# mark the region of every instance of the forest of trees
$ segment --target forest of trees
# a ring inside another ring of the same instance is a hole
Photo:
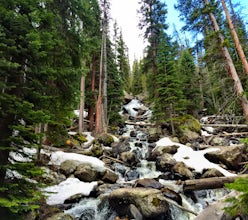
[[[152,120],[159,126],[170,121],[174,116],[188,114],[197,118],[204,109],[205,114],[224,114],[243,115],[248,122],[248,104],[247,100],[248,84],[248,70],[247,66],[248,40],[247,23],[231,0],[222,1],[210,0],[177,0],[175,6],[185,23],[183,31],[202,35],[202,39],[189,44],[189,39],[182,39],[177,29],[172,37],[168,32],[166,1],[156,0],[140,0],[138,15],[140,19],[138,26],[143,32],[148,44],[141,60],[135,60],[131,69],[128,57],[128,50],[117,22],[110,28],[110,0],[1,0],[0,8],[0,118],[0,214],[17,216],[37,208],[42,195],[37,188],[43,186],[28,180],[40,177],[42,172],[39,168],[39,153],[43,143],[50,144],[56,147],[65,146],[67,135],[67,127],[71,125],[74,116],[72,111],[80,108],[79,132],[87,130],[97,135],[112,131],[124,123],[119,113],[124,102],[124,92],[136,95],[144,94],[147,103],[152,106],[153,114]],[[13,153],[25,155],[28,148],[37,148],[37,154],[31,161],[14,161]],[[88,112],[88,124],[85,128],[83,109]]]

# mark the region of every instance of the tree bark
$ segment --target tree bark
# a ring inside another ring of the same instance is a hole
[[[79,119],[79,133],[82,133],[84,130],[84,114],[85,98],[85,78],[84,74],[81,78],[80,90],[81,90],[80,104]]]
[[[95,94],[95,84],[96,68],[96,58],[93,54],[92,58],[92,62],[91,75],[91,89],[92,97],[90,97],[94,100],[94,104],[96,100],[96,98],[94,92]],[[95,112],[94,110],[95,104],[93,106],[93,100],[88,109],[89,122],[90,120],[89,126],[89,130],[92,131],[93,131],[94,127],[94,121],[95,123],[94,116],[94,112]]]
[[[228,22],[229,27],[231,31],[234,42],[239,56],[241,60],[245,70],[245,71],[248,76],[248,63],[245,54],[241,45],[237,34],[235,30],[235,28],[227,7],[224,0],[221,0],[222,5]]]
[[[213,26],[214,30],[218,35],[219,41],[222,48],[222,53],[225,59],[228,71],[230,74],[234,82],[234,87],[238,97],[240,100],[243,111],[243,113],[245,117],[247,122],[248,122],[248,103],[247,98],[244,91],[243,87],[239,78],[236,70],[231,57],[225,44],[223,35],[221,34],[219,26],[213,13],[209,12],[209,16]],[[206,6],[210,4],[209,3],[208,0],[204,0],[204,2]]]
[[[235,179],[242,177],[243,178],[247,178],[248,176],[246,175],[236,175],[238,176],[224,177],[216,177],[200,179],[189,180],[185,180],[183,183],[183,190],[184,192],[188,192],[196,190],[211,189],[223,188],[226,183],[231,183],[235,181]]]

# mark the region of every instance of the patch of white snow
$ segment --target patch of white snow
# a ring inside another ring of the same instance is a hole
[[[81,194],[84,196],[88,196],[93,189],[97,186],[97,182],[85,183],[76,178],[69,178],[64,181],[58,184],[59,185],[50,186],[44,189],[45,192],[48,197],[47,197],[46,201],[48,205],[54,205],[63,204],[65,200],[76,194]]]

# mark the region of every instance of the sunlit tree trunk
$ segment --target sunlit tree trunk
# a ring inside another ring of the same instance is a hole
[[[242,47],[240,43],[239,39],[234,27],[233,22],[228,11],[228,9],[226,5],[224,0],[221,0],[222,5],[228,22],[229,27],[231,31],[234,42],[239,56],[241,60],[247,75],[248,75],[248,63]]]
[[[228,70],[234,82],[234,87],[238,97],[240,99],[243,111],[245,117],[247,122],[248,122],[248,103],[247,98],[244,92],[243,87],[239,78],[236,70],[231,57],[228,50],[226,46],[225,47],[224,38],[222,34],[221,34],[219,26],[213,13],[209,12],[209,16],[213,26],[214,30],[218,35],[219,41],[220,41],[220,45],[222,45],[222,53],[225,59]],[[208,0],[204,0],[205,5],[207,5],[209,4]]]

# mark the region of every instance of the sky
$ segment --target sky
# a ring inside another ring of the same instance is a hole
[[[139,0],[111,0],[111,15],[112,19],[117,21],[118,26],[121,28],[124,40],[129,50],[129,56],[130,64],[132,65],[134,59],[141,59],[143,55],[143,51],[146,45],[141,35],[141,30],[139,30],[137,26],[139,21],[137,13],[137,9],[140,9],[138,4]],[[167,8],[168,12],[167,17],[167,21],[169,25],[168,34],[172,35],[174,29],[173,26],[174,24],[178,32],[183,25],[179,18],[179,14],[174,8],[174,4],[178,1],[174,0],[166,0]],[[243,8],[242,13],[248,16],[248,0],[233,0],[233,3],[239,3]],[[248,22],[248,18],[247,20],[246,22]]]

